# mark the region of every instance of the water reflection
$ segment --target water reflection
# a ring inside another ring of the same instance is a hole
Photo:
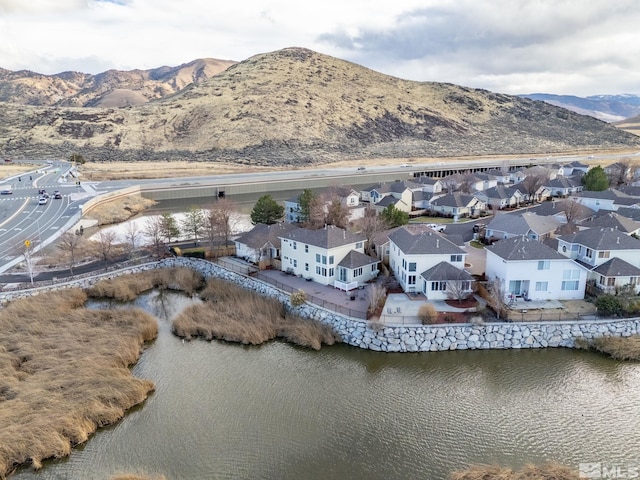
[[[339,344],[314,352],[276,341],[259,347],[245,347],[224,342],[182,341],[170,333],[170,321],[193,300],[170,291],[154,291],[133,302],[159,317],[160,334],[133,369],[135,375],[154,380],[158,390],[118,424],[98,432],[84,447],[75,450],[69,460],[50,462],[39,472],[20,471],[16,479],[101,479],[120,471],[162,473],[169,479],[330,479],[444,479],[451,470],[473,463],[498,463],[517,467],[525,463],[557,460],[574,467],[583,461],[638,462],[640,449],[640,365],[619,363],[591,353],[559,349],[531,351],[470,351],[414,354],[382,354]],[[92,302],[95,307],[123,308],[123,304]]]

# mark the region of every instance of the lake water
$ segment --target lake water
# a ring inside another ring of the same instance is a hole
[[[581,461],[640,465],[640,364],[617,362],[593,353],[559,349],[516,351],[462,351],[431,353],[377,353],[343,345],[324,347],[319,353],[276,341],[259,347],[201,341],[184,342],[171,334],[170,321],[189,301],[179,294],[153,291],[134,302],[157,316],[161,325],[158,339],[147,349],[133,369],[135,375],[153,380],[158,388],[144,404],[134,409],[120,423],[100,430],[66,459],[46,462],[41,471],[20,470],[13,479],[106,479],[121,472],[163,474],[169,479],[381,479],[445,479],[450,471],[475,463],[494,463],[516,467],[528,462],[560,461],[576,469]]]

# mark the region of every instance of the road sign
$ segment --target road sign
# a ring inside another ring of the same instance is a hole
[[[31,246],[31,241],[29,240],[25,240],[24,244],[26,248],[30,248]]]

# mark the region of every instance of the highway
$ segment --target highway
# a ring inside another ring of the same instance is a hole
[[[367,166],[363,171],[354,167],[326,168],[269,172],[158,179],[99,182],[81,182],[80,186],[76,185],[76,179],[69,173],[73,171],[71,163],[60,161],[29,161],[34,167],[32,171],[0,181],[0,191],[11,185],[11,195],[0,195],[0,273],[10,269],[22,260],[27,239],[34,253],[54,240],[80,220],[82,205],[95,196],[135,185],[157,185],[176,189],[211,184],[224,185],[251,182],[270,182],[292,179],[308,179],[312,189],[314,179],[325,177],[351,178],[345,184],[363,184],[356,179],[365,173],[388,173],[392,175],[405,174],[407,179],[413,172],[436,168],[449,170],[500,164],[501,160],[489,159],[472,161],[448,161],[421,165],[412,163],[405,166]],[[625,153],[590,156],[580,155],[546,157],[542,159],[525,157],[507,161],[513,164],[568,163],[575,160],[592,162],[597,161],[607,164],[634,154]],[[50,196],[46,205],[38,205],[39,189],[45,189]],[[54,199],[52,193],[58,189],[62,195],[62,199]]]

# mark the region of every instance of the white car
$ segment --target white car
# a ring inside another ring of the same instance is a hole
[[[446,225],[442,224],[438,224],[430,223],[432,224],[427,224],[426,226],[438,232],[444,232],[446,229]]]
[[[49,200],[45,197],[40,197],[38,201],[38,204],[41,205],[46,205],[48,201]]]

